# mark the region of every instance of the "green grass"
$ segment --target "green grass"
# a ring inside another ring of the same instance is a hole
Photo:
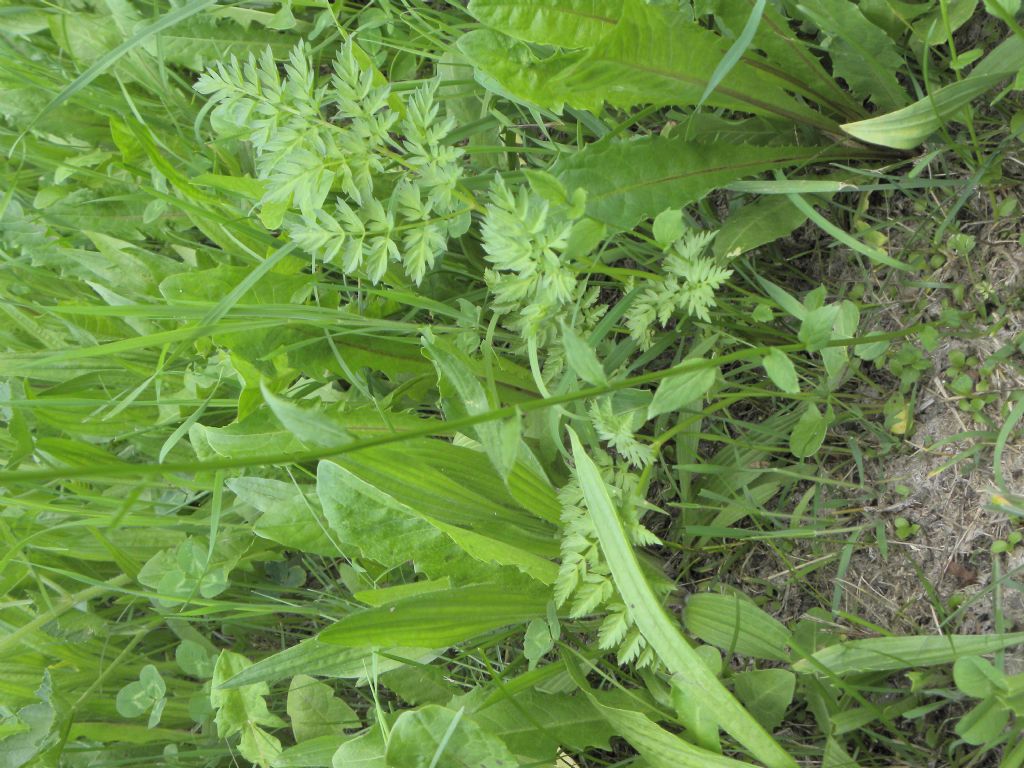
[[[603,0],[166,3],[90,0],[22,4],[0,0],[0,692],[0,767],[113,765],[437,768],[468,766],[790,766],[1023,765],[1024,684],[1007,657],[1024,639],[1006,605],[1021,583],[1012,566],[1024,503],[1013,467],[1023,419],[1020,304],[1010,272],[989,274],[988,242],[1020,244],[1021,32],[1009,3],[711,3],[695,23],[688,3]],[[894,565],[923,529],[897,513],[905,485],[879,481],[880,470],[912,450],[918,403],[941,381],[965,426],[924,446],[949,457],[940,470],[991,472],[990,509],[1005,522],[987,554],[993,578],[973,596],[949,595],[917,570],[938,627],[908,628],[897,614],[859,605],[846,578],[870,555]],[[969,609],[990,603],[994,632],[977,634],[965,624]]]

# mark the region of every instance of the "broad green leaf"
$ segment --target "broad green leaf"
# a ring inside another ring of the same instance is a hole
[[[532,688],[514,695],[504,695],[494,704],[474,712],[470,717],[488,732],[502,739],[514,753],[541,763],[554,763],[560,748],[582,751],[592,747],[609,749],[609,739],[615,734],[587,696],[578,695],[546,694]]]
[[[263,684],[302,673],[326,677],[358,680],[367,676],[375,669],[379,675],[407,664],[427,663],[436,656],[431,650],[424,648],[389,648],[386,657],[369,648],[345,648],[320,642],[314,638],[310,638],[242,669],[232,677],[222,683],[220,687],[225,690],[258,684]]]
[[[387,604],[403,598],[418,594],[449,589],[452,587],[451,580],[446,577],[441,579],[419,581],[387,587],[363,590],[354,592],[352,596],[357,600],[371,606],[378,606]]]
[[[699,110],[713,92],[727,75],[739,62],[748,50],[759,27],[766,7],[766,0],[755,0],[754,5],[740,33],[732,43],[725,55],[717,65],[695,107]]]
[[[498,566],[511,566],[546,583],[551,583],[558,568],[547,559],[547,546],[535,547],[531,539],[515,536],[517,529],[511,525],[496,525],[492,518],[481,524],[476,519],[452,521],[457,506],[453,499],[446,511],[448,521],[434,518],[435,509],[425,503],[426,497],[404,492],[398,500],[384,490],[395,491],[397,486],[374,487],[358,474],[335,462],[325,461],[319,464],[317,474],[318,493],[327,521],[338,539],[357,549],[366,557],[391,567],[397,567],[410,560],[430,578],[450,578],[457,584],[472,583],[484,578],[509,580],[517,574],[504,572]],[[408,464],[390,468],[402,473],[410,480],[415,477]],[[485,472],[492,472],[486,458],[466,450],[481,462]],[[482,502],[470,512],[475,518],[487,506]]]
[[[622,15],[614,29],[587,51],[587,56],[569,68],[552,86],[564,88],[566,104],[596,112],[603,102],[625,109],[644,104],[667,105],[693,105],[699,103],[729,47],[728,42],[670,7],[648,5],[639,0],[624,0]],[[706,100],[709,105],[756,114],[770,114],[792,121],[828,128],[830,121],[798,102],[772,78],[767,77],[749,62],[739,61]]]
[[[388,740],[386,757],[389,768],[434,768],[438,766],[472,766],[476,768],[506,768],[517,765],[517,761],[500,739],[490,734],[464,715],[463,709],[456,711],[437,705],[429,705],[418,710],[405,711],[396,719]]]
[[[685,613],[685,621],[687,630],[705,642],[724,650],[755,658],[782,661],[789,661],[788,645],[791,639],[791,633],[787,628],[748,599],[734,594],[698,593],[688,597]]]
[[[792,32],[789,20],[769,2],[764,9],[761,22],[754,36],[752,47],[762,52],[767,60],[748,56],[752,62],[756,60],[759,69],[775,78],[789,90],[804,94],[837,114],[857,114],[863,111],[839,85],[822,64],[809,45]],[[752,12],[756,0],[713,0],[711,6],[716,24],[736,37]]]
[[[820,668],[825,667],[828,674],[841,675],[852,673],[898,670],[949,664],[962,657],[992,653],[1024,643],[1024,632],[999,635],[964,635],[884,637],[850,641],[823,649],[814,654],[811,660],[803,659],[792,665],[795,672],[825,674]]]
[[[799,340],[805,344],[808,351],[813,352],[821,351],[832,338],[833,329],[839,308],[835,303],[810,310],[802,320],[798,335]]]
[[[821,153],[821,148],[775,146],[765,147],[723,143],[701,143],[688,141],[682,132],[670,137],[656,136],[630,140],[604,140],[593,144],[557,163],[554,168],[568,189],[582,188],[587,191],[586,211],[589,216],[620,230],[630,230],[639,220],[653,216],[669,208],[680,208],[698,200],[712,190],[734,181],[768,170],[802,163]]]
[[[757,669],[738,673],[733,677],[735,694],[751,713],[767,730],[773,730],[783,722],[786,711],[792,702],[795,691],[796,675],[787,669]]]
[[[202,461],[214,458],[242,458],[285,453],[299,453],[306,449],[303,443],[286,430],[268,413],[256,413],[242,421],[223,427],[212,427],[196,423],[188,430],[189,440],[198,458]]]
[[[458,49],[472,66],[475,80],[487,90],[515,101],[561,113],[569,95],[558,83],[557,77],[581,59],[584,52],[557,53],[542,59],[526,44],[489,29],[479,29],[467,33],[458,39]],[[600,101],[600,94],[596,91],[586,96],[578,91],[573,94],[575,100]]]
[[[570,367],[579,378],[592,385],[599,386],[607,383],[607,377],[594,349],[585,341],[578,336],[570,325],[562,321],[562,339],[567,361]]]
[[[487,396],[483,387],[476,377],[463,353],[444,340],[428,335],[423,337],[423,346],[436,366],[440,382],[446,416],[451,419],[484,414],[494,409]],[[503,432],[501,421],[491,420],[476,425],[473,430],[483,445],[493,465],[503,479],[507,478],[515,465],[519,449],[518,431],[514,432],[516,439],[509,440]],[[518,427],[518,418],[514,422]]]
[[[279,740],[259,726],[249,723],[243,729],[238,749],[240,755],[253,764],[262,768],[270,768],[283,750]]]
[[[1024,65],[1024,38],[1011,36],[996,48],[963,79],[940,88],[915,103],[894,112],[841,126],[846,133],[862,141],[888,147],[907,150],[915,148],[947,121],[955,118],[964,106],[1002,81],[1017,74]]]
[[[657,244],[664,249],[670,246],[686,234],[687,228],[683,219],[682,210],[677,208],[669,208],[657,215],[653,222],[652,233]]]
[[[315,408],[304,408],[278,396],[261,384],[262,395],[274,415],[284,428],[304,444],[312,448],[335,447],[351,442],[352,436],[342,427],[334,423],[330,416]]]
[[[126,718],[135,718],[153,709],[149,727],[155,727],[159,722],[161,712],[163,708],[166,685],[156,666],[149,664],[142,668],[138,680],[128,683],[118,693],[115,700],[115,704],[118,714]]]
[[[667,614],[644,575],[636,554],[598,468],[585,452],[576,434],[570,431],[574,462],[587,507],[597,532],[601,548],[617,589],[630,610],[637,627],[669,672],[680,676],[681,684],[694,695],[702,698],[708,707],[717,713],[720,726],[769,768],[795,768],[796,763],[724,687],[708,668],[682,635],[676,623]]]
[[[835,75],[844,79],[855,96],[867,97],[881,109],[895,109],[907,103],[908,97],[895,75],[903,66],[903,60],[894,43],[883,30],[871,23],[851,0],[801,0],[797,7],[801,15],[813,22],[827,38],[826,45],[831,57]]]
[[[0,767],[5,768],[17,768],[33,764],[32,759],[49,749],[61,739],[59,724],[60,719],[53,698],[52,684],[49,669],[43,672],[42,682],[36,692],[38,702],[21,707],[16,714],[18,726],[17,731],[0,740]]]
[[[965,656],[956,660],[953,669],[954,681],[958,689],[970,697],[982,699],[992,696],[995,692],[1006,688],[1005,680],[1001,672],[997,671],[988,661],[976,656]]]
[[[411,646],[439,648],[462,642],[482,633],[510,625],[519,624],[544,615],[548,598],[544,592],[509,591],[505,586],[485,584],[417,595],[377,608],[373,608],[349,614],[321,632],[318,637],[321,642],[353,647],[366,646]]]
[[[307,740],[285,749],[272,761],[271,768],[331,768],[333,757],[342,745],[351,739],[347,736],[340,733],[335,735],[323,736]]]
[[[323,515],[319,499],[310,486],[259,477],[240,477],[227,479],[226,485],[239,499],[257,509],[261,514],[252,529],[257,535],[281,544],[287,548],[303,552],[328,556],[337,556],[343,552],[339,542],[331,534]]]
[[[973,16],[978,4],[977,0],[949,0],[944,7],[932,7],[930,11],[917,20],[912,26],[913,36],[916,40],[925,42],[931,46],[945,44],[948,40],[949,34],[956,31],[966,23]],[[929,4],[921,4],[925,10],[929,10]]]
[[[379,726],[374,726],[363,734],[341,745],[333,757],[332,762],[333,768],[392,768],[385,759],[386,742]]]
[[[471,0],[467,10],[482,23],[498,31],[523,41],[572,48],[592,47],[614,27],[622,13],[623,0]]]
[[[228,651],[221,651],[216,664],[211,685],[210,701],[216,712],[215,720],[219,738],[225,738],[244,730],[249,731],[252,726],[284,727],[285,723],[278,717],[269,712],[265,698],[270,693],[269,686],[264,682],[228,689],[221,688],[222,684],[253,665],[245,656]],[[266,746],[264,739],[253,734],[250,738],[254,747]]]
[[[351,707],[336,696],[330,686],[304,674],[293,676],[288,692],[286,708],[296,742],[300,742],[324,736],[334,736],[344,729],[360,728],[361,724],[358,717]]]
[[[184,639],[175,650],[175,661],[186,674],[201,679],[208,679],[212,677],[216,661],[215,654],[210,653],[204,646],[194,640]]]
[[[662,728],[643,713],[625,709],[611,707],[595,702],[597,708],[614,728],[617,734],[626,739],[647,761],[654,768],[755,768],[752,764],[723,756],[691,744],[674,734]]]
[[[238,24],[223,21],[208,14],[194,17],[159,35],[160,53],[164,61],[182,66],[198,72],[213,61],[226,59],[233,55],[244,61],[250,54],[258,56],[269,46],[279,60],[287,58],[291,45],[288,40],[278,33],[253,27],[244,28]]]
[[[156,598],[169,604],[198,595],[208,598],[216,597],[229,587],[228,576],[237,563],[240,553],[216,550],[212,559],[208,559],[208,547],[194,539],[188,539],[175,548],[161,551],[147,561],[137,575],[138,581],[158,593]]]
[[[406,440],[400,444],[372,447],[339,456],[334,462],[382,494],[428,518],[488,535],[541,556],[557,556],[559,550],[553,526],[541,519],[541,509],[533,515],[519,505],[483,453],[436,439]]]
[[[796,394],[800,392],[798,376],[794,365],[789,355],[774,347],[762,360],[762,364],[771,381],[782,391],[792,394]]]
[[[444,665],[410,665],[385,673],[379,677],[380,683],[403,700],[414,706],[426,704],[447,704],[459,691],[450,681]]]
[[[541,659],[554,648],[555,640],[547,621],[543,619],[534,619],[527,626],[524,636],[524,654],[528,661],[528,669],[533,670]]]
[[[721,754],[721,746],[717,716],[706,707],[700,697],[694,696],[681,678],[674,676],[672,680],[671,699],[677,716],[686,729],[690,740],[700,747],[716,754]],[[721,657],[716,650],[703,644],[699,649],[709,649],[717,655],[718,669],[716,676],[720,675]]]
[[[647,417],[651,418],[683,408],[702,400],[714,385],[718,372],[717,366],[709,366],[678,374],[664,378],[658,387],[648,408]],[[685,362],[710,362],[702,358],[691,358]]]
[[[791,453],[798,458],[804,459],[816,454],[823,444],[829,422],[813,402],[809,402],[791,431],[789,441],[789,448]]]
[[[788,235],[803,224],[807,219],[806,215],[797,208],[784,195],[770,195],[744,204],[737,210],[730,213],[712,244],[712,249],[716,257],[721,258],[743,254]]]
[[[958,720],[954,730],[967,744],[980,745],[988,743],[997,738],[1004,730],[1010,718],[1010,713],[1003,702],[997,698],[990,698],[977,704]]]

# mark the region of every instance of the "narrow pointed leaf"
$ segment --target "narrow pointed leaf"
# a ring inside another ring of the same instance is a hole
[[[834,675],[878,671],[889,671],[953,663],[960,657],[992,653],[1024,643],[1024,632],[999,635],[964,635],[885,637],[851,641],[826,648],[814,654],[811,660],[803,659],[793,665],[793,671],[821,673],[825,670]]]
[[[699,200],[715,188],[769,170],[805,163],[822,152],[822,148],[737,145],[723,143],[707,144],[687,141],[683,134],[670,137],[656,136],[627,141],[605,141],[590,145],[569,158],[556,164],[555,171],[568,189],[583,188],[587,190],[587,215],[621,230],[629,229],[641,219],[654,216],[667,208],[679,208]]]
[[[589,512],[594,521],[600,544],[614,581],[638,628],[670,673],[680,675],[681,681],[717,713],[720,725],[754,756],[770,768],[795,768],[796,763],[724,687],[708,668],[682,635],[675,621],[669,617],[646,578],[599,470],[586,453],[574,432],[570,432],[574,462]]]
[[[365,646],[413,646],[439,648],[467,640],[479,634],[510,625],[526,623],[531,619],[544,616],[549,598],[544,591],[528,592],[507,589],[504,585],[479,585],[412,596],[378,608],[373,608],[348,615],[320,633],[320,642],[352,647]]]

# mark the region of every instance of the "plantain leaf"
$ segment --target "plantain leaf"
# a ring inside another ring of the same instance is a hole
[[[411,646],[440,648],[464,641],[485,632],[544,616],[549,598],[545,590],[510,590],[503,584],[484,584],[411,596],[380,607],[352,613],[321,632],[318,638],[321,642],[351,647],[370,646]]]
[[[730,214],[713,242],[712,248],[716,257],[737,256],[786,236],[802,225],[807,219],[807,215],[793,205],[787,197],[782,195],[769,195],[745,204],[736,211]]]
[[[823,444],[826,435],[829,422],[828,418],[822,414],[814,403],[809,402],[791,431],[789,441],[789,448],[791,453],[798,458],[808,458],[816,454]]]
[[[1024,66],[1024,38],[1012,36],[996,47],[966,78],[938,89],[924,98],[899,110],[877,117],[841,126],[846,133],[862,141],[893,148],[907,150],[915,148],[974,99],[1002,81],[1017,74]]]
[[[790,658],[787,648],[792,635],[787,628],[748,599],[732,594],[701,593],[691,595],[686,604],[685,621],[688,631],[704,641],[721,649],[760,659],[786,661]]]
[[[597,708],[614,728],[616,732],[632,744],[653,768],[755,768],[752,764],[723,756],[691,744],[661,727],[641,712],[608,706],[595,702]]]
[[[320,642],[313,637],[259,661],[249,667],[243,669],[220,685],[223,690],[260,683],[273,682],[282,678],[302,673],[332,678],[357,679],[365,677],[371,669],[380,674],[405,666],[406,662],[413,664],[425,664],[434,658],[434,652],[424,648],[389,648],[387,656],[381,655],[370,649],[362,648],[348,649]]]
[[[429,705],[417,710],[404,711],[396,720],[387,741],[386,761],[389,768],[435,768],[439,766],[472,766],[476,768],[508,768],[518,763],[502,740],[488,732],[464,715],[464,710],[454,710],[437,705]]]
[[[798,661],[792,667],[795,672],[838,675],[852,673],[899,670],[953,663],[960,657],[992,653],[1024,643],[1024,631],[999,635],[904,636],[872,638],[847,642],[818,651],[811,658]]]
[[[796,395],[800,390],[798,376],[794,364],[788,355],[777,348],[773,348],[762,360],[762,365],[771,380],[781,391]]]
[[[712,365],[666,378],[660,384],[648,408],[647,419],[654,418],[659,415],[677,410],[696,402],[701,402],[713,386],[718,374],[717,366]],[[695,361],[710,362],[703,358],[689,358]]]
[[[712,190],[734,181],[768,170],[807,162],[822,152],[822,148],[739,145],[689,142],[683,134],[670,137],[647,137],[630,141],[600,141],[556,164],[554,169],[568,189],[583,188],[587,190],[587,214],[620,230],[630,229],[642,218],[653,216],[668,208],[679,208],[698,200]]]
[[[325,736],[331,736],[343,729],[359,728],[361,724],[359,718],[347,703],[337,697],[331,687],[305,674],[300,674],[293,677],[288,691],[286,709],[296,742],[301,742]]]
[[[600,713],[595,708],[589,698],[580,695],[544,694],[534,689],[529,689],[513,696],[505,694],[498,702],[473,713],[472,719],[505,742],[513,752],[542,764],[553,764],[560,748],[582,751],[590,747],[609,748],[609,739],[615,734]]]

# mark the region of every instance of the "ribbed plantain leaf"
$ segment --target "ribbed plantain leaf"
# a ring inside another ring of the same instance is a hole
[[[822,148],[738,145],[719,143],[706,144],[687,141],[683,134],[672,137],[647,137],[631,141],[601,142],[591,145],[554,167],[568,189],[583,188],[587,190],[587,215],[623,230],[629,229],[640,219],[654,215],[668,208],[680,207],[698,200],[710,191],[736,180],[768,170],[805,163],[822,152]]]
[[[973,100],[1008,77],[1012,77],[1024,67],[1024,40],[1014,35],[998,46],[964,79],[941,88],[917,102],[896,111],[870,119],[843,125],[842,129],[850,135],[865,142],[898,149],[914,149]]]

